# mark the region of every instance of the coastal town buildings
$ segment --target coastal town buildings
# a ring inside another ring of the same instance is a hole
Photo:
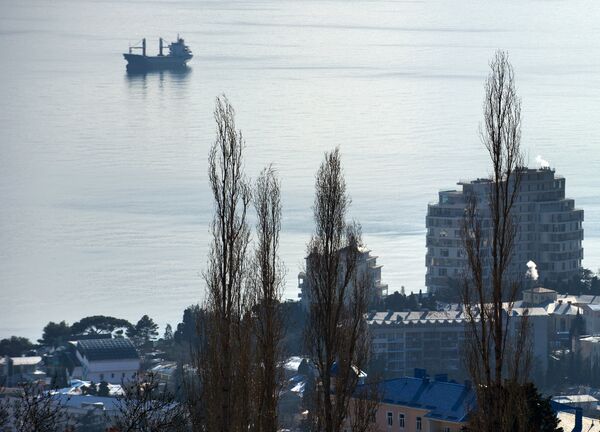
[[[373,350],[374,354],[382,364],[387,376],[401,376],[409,374],[416,368],[425,368],[432,373],[448,373],[454,376],[460,374],[461,368],[461,349],[465,336],[465,316],[462,310],[436,311],[378,312],[368,314],[367,321],[373,342]]]
[[[388,376],[402,376],[408,374],[415,368],[424,367],[433,374],[445,373],[454,378],[464,378],[463,356],[461,350],[465,337],[468,321],[461,304],[445,304],[442,310],[399,311],[369,312],[366,317],[373,343],[373,351]],[[522,319],[527,319],[530,330],[530,344],[534,361],[534,369],[540,373],[545,373],[548,367],[549,354],[556,349],[571,349],[571,341],[576,320],[581,319],[588,334],[596,315],[585,314],[586,310],[594,311],[600,303],[600,296],[576,296],[558,295],[555,290],[540,287],[523,291],[523,299],[515,302],[510,309],[506,306],[505,314],[511,313],[509,334],[516,332]],[[580,344],[585,353],[596,353],[598,337],[582,338]]]
[[[579,273],[583,257],[583,210],[575,208],[574,200],[565,197],[566,179],[555,174],[555,170],[548,168],[533,169],[525,167],[522,172],[518,201],[514,208],[514,216],[517,222],[517,232],[511,270],[512,276],[520,277],[525,275],[528,261],[534,262],[541,280],[550,282],[568,280]],[[451,286],[452,282],[460,279],[466,266],[466,257],[461,238],[461,232],[465,208],[472,197],[476,198],[484,230],[490,227],[488,202],[492,181],[488,179],[479,179],[471,181],[461,181],[462,190],[447,190],[439,192],[439,201],[428,205],[426,220],[426,285],[429,293]]]
[[[586,335],[580,337],[574,341],[573,346],[574,351],[576,352],[581,360],[586,363],[593,367],[597,366],[600,362],[600,335],[592,336]]]
[[[387,296],[388,285],[381,282],[381,272],[382,266],[377,264],[377,256],[372,255],[369,249],[360,247],[358,251],[356,261],[356,281],[364,281],[368,284],[369,296],[371,301],[376,302]],[[300,290],[299,297],[306,307],[310,302],[310,288],[311,272],[314,270],[310,268],[310,261],[307,257],[306,262],[306,272],[300,272],[298,276],[298,286]],[[345,266],[343,265],[346,252],[345,250],[340,250],[340,271],[344,271]],[[353,282],[351,281],[348,287],[348,294],[353,288]]]
[[[12,357],[6,356],[1,358],[0,359],[0,384],[8,386],[14,385],[20,382],[26,382],[40,380],[44,380],[47,376],[43,366],[42,356],[32,356]]]
[[[597,304],[585,304],[582,308],[583,312],[583,316],[586,323],[586,333],[594,335],[600,335],[600,302]]]

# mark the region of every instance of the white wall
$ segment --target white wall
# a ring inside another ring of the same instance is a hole
[[[96,382],[105,381],[116,384],[133,379],[139,370],[140,368],[140,359],[134,359],[109,360],[97,361],[89,361],[84,356],[81,360],[83,368],[83,379]]]

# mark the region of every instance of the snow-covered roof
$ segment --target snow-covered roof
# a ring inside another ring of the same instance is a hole
[[[559,426],[565,431],[571,431],[575,430],[576,418],[575,414],[568,412],[560,411],[556,413],[559,420]],[[600,432],[600,422],[596,419],[588,417],[582,417],[582,430],[586,432]]]
[[[596,403],[599,401],[594,396],[587,394],[583,394],[581,395],[566,395],[556,396],[552,398],[553,401],[564,404],[588,403]]]
[[[59,389],[54,392],[67,395],[83,395],[82,387],[86,386],[87,387],[91,386],[91,381],[71,380],[70,382],[70,386],[65,388]],[[112,384],[108,383],[109,395],[112,396],[117,396],[125,394],[120,384]],[[95,383],[95,384],[98,389],[99,383]]]
[[[159,364],[150,369],[152,371],[150,372],[168,374],[173,374],[177,368],[177,363],[172,362],[168,363]]]
[[[302,357],[296,356],[292,356],[287,359],[284,364],[284,368],[287,370],[292,371],[298,371],[298,369],[303,359]]]
[[[40,364],[42,361],[42,357],[38,356],[29,356],[25,357],[11,357],[12,363],[13,361],[13,366],[34,366]],[[0,358],[0,364],[4,364],[6,363],[6,359],[4,358]]]

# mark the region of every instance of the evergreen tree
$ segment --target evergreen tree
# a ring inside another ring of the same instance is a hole
[[[165,328],[165,330],[163,338],[166,341],[172,341],[174,337],[173,334],[172,326],[169,324],[167,324]]]
[[[158,335],[158,325],[147,315],[143,315],[133,328],[128,330],[127,335],[131,338],[138,339],[142,341],[143,343],[147,343],[155,339]]]
[[[110,316],[97,315],[86,317],[75,323],[71,326],[71,330],[72,334],[101,335],[111,334],[116,331],[123,329],[128,329],[132,327],[131,323],[125,319],[121,319]]]
[[[22,337],[13,336],[9,339],[4,339],[0,340],[0,357],[5,356],[16,357],[21,356],[26,353],[30,350],[34,348],[34,346],[29,339]]]
[[[528,422],[528,426],[520,430],[527,430],[543,432],[561,432],[564,430],[559,427],[559,421],[551,406],[550,398],[544,398],[538,391],[534,384],[530,383],[526,383],[523,388],[524,396],[527,400],[528,414],[527,418]]]
[[[64,320],[59,323],[50,322],[43,328],[43,334],[42,339],[38,340],[40,344],[48,346],[56,347],[66,342],[72,334],[71,328]]]
[[[100,396],[104,397],[108,397],[110,395],[108,383],[105,381],[101,381],[98,387],[97,395]]]

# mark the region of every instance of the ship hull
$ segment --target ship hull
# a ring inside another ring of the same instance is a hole
[[[183,69],[187,67],[187,62],[192,58],[177,58],[170,56],[145,56],[137,54],[123,54],[123,55],[127,62],[127,70],[130,71],[164,70],[173,69]]]

